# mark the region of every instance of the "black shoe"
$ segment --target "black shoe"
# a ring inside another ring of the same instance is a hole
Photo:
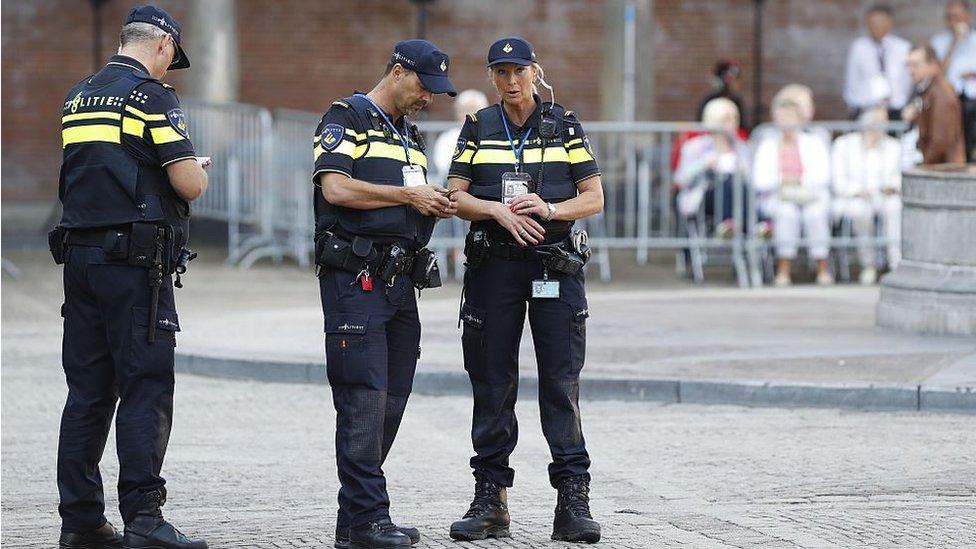
[[[122,548],[123,536],[107,521],[101,526],[93,530],[82,533],[72,533],[62,532],[59,541],[59,549],[115,549]]]
[[[348,527],[342,528],[337,527],[335,535],[335,541],[334,545],[335,549],[350,549],[349,531]],[[396,526],[397,530],[406,535],[410,538],[410,544],[414,545],[419,542],[421,536],[419,530],[412,527]]]
[[[165,493],[156,491],[148,494],[133,520],[125,526],[123,545],[124,549],[209,549],[206,541],[189,539],[171,524],[164,520],[160,508],[165,502]]]
[[[486,476],[476,473],[476,482],[474,498],[468,511],[461,520],[454,522],[450,529],[450,535],[452,539],[463,541],[480,540],[488,538],[496,538],[509,537],[510,517],[507,506],[507,491],[505,487],[497,485]]]
[[[411,545],[411,538],[403,532],[386,517],[359,527],[349,528],[349,547],[353,549],[409,549]],[[419,531],[417,535],[419,540]]]
[[[558,484],[558,494],[551,540],[562,541],[596,543],[601,539],[601,529],[600,524],[593,520],[589,508],[589,478],[586,474],[564,478]]]

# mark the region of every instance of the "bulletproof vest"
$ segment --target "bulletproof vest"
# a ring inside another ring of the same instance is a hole
[[[532,190],[547,202],[558,202],[576,197],[578,193],[577,187],[573,179],[568,162],[558,160],[553,147],[563,148],[566,111],[560,104],[547,102],[543,104],[542,114],[553,117],[556,125],[555,137],[538,144],[538,128],[534,128],[525,150],[543,148],[547,149],[541,157],[542,163],[523,163],[523,170],[531,175],[535,186]],[[478,111],[475,116],[477,130],[478,150],[484,148],[481,144],[487,141],[494,145],[502,141],[506,150],[510,147],[498,103]],[[481,199],[500,201],[502,196],[501,173],[507,171],[512,171],[515,166],[505,166],[486,180],[475,176],[468,189],[469,194]],[[474,153],[474,163],[479,164],[478,153]]]
[[[62,123],[63,156],[59,184],[59,197],[63,205],[62,226],[68,228],[88,228],[121,225],[136,222],[150,222],[173,227],[177,241],[185,243],[188,232],[189,206],[173,191],[164,168],[139,159],[124,143],[123,135],[139,139],[144,135],[145,121],[134,115],[138,110],[127,104],[133,91],[141,85],[155,80],[144,72],[108,66],[98,73],[81,81],[70,90],[65,100]]]
[[[371,237],[377,242],[399,240],[418,250],[429,242],[436,218],[422,215],[410,205],[401,205],[368,210],[353,209],[331,204],[322,197],[320,189],[315,187],[315,210],[318,230],[336,225],[349,235],[359,235]],[[346,104],[354,116],[358,126],[352,129],[363,139],[357,138],[357,153],[353,163],[352,178],[379,185],[402,186],[404,161],[390,157],[389,152],[398,150],[402,154],[402,146],[370,101],[359,95],[354,95],[334,104],[339,105]],[[425,158],[423,140],[415,125],[411,124],[403,137],[410,141],[412,162],[417,163],[418,158]]]

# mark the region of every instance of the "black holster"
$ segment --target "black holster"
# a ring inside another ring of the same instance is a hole
[[[68,248],[67,241],[67,237],[68,231],[64,227],[58,226],[48,233],[48,239],[49,249],[56,264],[60,265],[65,263]]]
[[[487,231],[480,229],[469,231],[466,237],[464,249],[465,259],[465,269],[474,269],[481,265],[488,256],[489,252],[489,241]]]
[[[442,285],[436,254],[427,248],[422,248],[415,257],[410,277],[415,287],[419,290],[430,288],[436,288]]]

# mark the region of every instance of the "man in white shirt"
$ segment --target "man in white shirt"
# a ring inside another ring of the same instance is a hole
[[[870,8],[866,16],[867,35],[855,39],[850,48],[846,68],[844,98],[851,111],[852,118],[857,118],[862,111],[877,105],[884,105],[892,119],[899,119],[901,110],[909,101],[912,86],[906,63],[910,45],[908,41],[892,34],[893,22],[893,12],[888,6],[879,4]]]
[[[972,8],[968,0],[949,0],[945,7],[945,20],[947,29],[932,37],[931,44],[942,62],[947,80],[959,95],[962,104],[964,132],[966,144],[967,161],[973,161],[976,147],[976,33],[973,29],[972,20]]]

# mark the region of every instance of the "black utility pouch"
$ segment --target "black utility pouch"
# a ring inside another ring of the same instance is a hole
[[[143,267],[151,267],[153,263],[156,250],[158,228],[155,224],[141,223],[133,223],[129,237],[128,256],[128,264]]]
[[[474,269],[481,265],[487,257],[488,253],[489,244],[487,232],[481,229],[470,231],[467,235],[464,248],[465,259],[465,267],[469,269]]]
[[[56,264],[60,265],[65,263],[68,248],[67,243],[67,229],[58,226],[48,233],[48,237],[49,249]]]
[[[319,266],[333,268],[341,269],[346,262],[347,256],[351,254],[351,244],[347,241],[343,240],[333,233],[325,231],[316,235],[316,262]]]
[[[436,288],[442,285],[437,258],[435,254],[431,250],[424,248],[417,253],[410,276],[413,283],[417,289]]]
[[[375,276],[387,284],[391,284],[396,275],[402,271],[406,253],[404,249],[394,244],[387,248],[381,261]]]
[[[551,272],[567,275],[576,275],[583,267],[585,262],[581,256],[574,252],[568,252],[560,247],[556,246],[541,246],[536,248],[536,253],[540,254],[543,265]]]
[[[129,256],[129,235],[114,229],[110,229],[105,232],[102,247],[106,258],[112,260],[126,260]]]
[[[364,268],[365,264],[374,260],[376,256],[373,241],[367,238],[359,236],[354,236],[351,245],[351,254],[347,259],[347,263],[344,267],[347,271],[358,272]]]

